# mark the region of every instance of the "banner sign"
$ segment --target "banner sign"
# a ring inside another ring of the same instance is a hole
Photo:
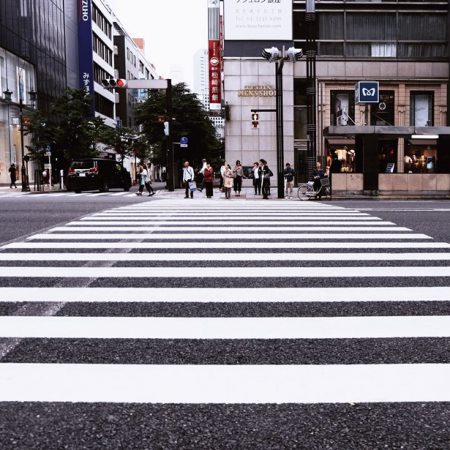
[[[380,100],[379,99],[379,81],[359,81],[355,86],[355,103],[357,104],[374,103],[378,104]]]
[[[293,0],[224,0],[224,7],[225,33],[225,40],[292,40],[293,4]]]
[[[221,54],[220,39],[214,40],[209,39],[209,50],[208,54],[209,58],[209,94],[210,110],[221,110],[221,102],[222,98],[221,93]]]
[[[79,0],[78,5],[78,33],[79,55],[79,78],[80,88],[86,90],[88,94],[92,96],[92,102],[94,97],[94,83],[92,33],[92,0]],[[94,102],[92,105],[92,116],[94,113]]]

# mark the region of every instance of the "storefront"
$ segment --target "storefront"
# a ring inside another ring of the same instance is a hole
[[[333,161],[339,160],[341,154],[342,164],[335,166],[340,170],[331,170],[333,179],[333,193],[338,194],[398,195],[450,197],[450,127],[378,127],[356,126],[350,127],[334,126],[324,129],[327,142],[331,143],[339,141],[355,142],[354,152],[355,156],[355,162],[351,167],[352,171],[347,171],[349,150],[346,148],[347,153],[333,150],[334,145],[329,145],[327,163],[331,155],[335,155]]]

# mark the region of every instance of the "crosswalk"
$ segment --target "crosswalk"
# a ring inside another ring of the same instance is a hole
[[[0,199],[14,199],[19,200],[23,199],[30,200],[36,200],[45,196],[51,196],[51,198],[77,198],[81,197],[87,198],[108,197],[136,198],[136,192],[124,191],[119,191],[97,192],[99,191],[91,192],[90,191],[77,193],[70,191],[40,192],[18,192],[14,190],[10,192],[4,190],[0,192]]]
[[[248,428],[251,436],[268,431],[266,419],[284,422],[286,437],[298,433],[298,413],[319,419],[326,408],[333,408],[332,428],[303,435],[303,448],[336,448],[325,443],[342,425],[359,427],[373,413],[374,427],[395,427],[385,442],[397,445],[417,417],[415,427],[428,427],[428,420],[443,425],[449,413],[450,391],[450,244],[355,209],[314,202],[270,202],[261,209],[261,202],[249,200],[226,203],[168,199],[105,210],[31,236],[25,240],[0,247],[0,405],[51,405],[57,409],[52,414],[66,414],[70,404],[127,408],[152,405],[155,415],[166,413],[166,425],[176,434],[179,407],[189,415],[193,429],[208,420],[212,431],[220,434],[218,422],[232,414],[235,420],[245,422],[255,405],[264,405],[267,417]],[[366,448],[375,448],[383,438],[368,430]],[[443,434],[436,433],[416,439],[440,444]],[[280,405],[296,408],[293,416],[281,411]],[[406,418],[400,414],[402,408],[412,408]],[[147,448],[165,448],[157,440]],[[360,405],[356,411],[348,412],[348,405]]]

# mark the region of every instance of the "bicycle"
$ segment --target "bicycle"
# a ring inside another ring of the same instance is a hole
[[[315,199],[319,196],[325,196],[326,198],[331,197],[331,193],[330,182],[329,178],[324,177],[320,179],[321,184],[319,189],[314,189],[314,182],[310,181],[306,183],[301,183],[298,188],[297,195],[300,200],[304,200]]]

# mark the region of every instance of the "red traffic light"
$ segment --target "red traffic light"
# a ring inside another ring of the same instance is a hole
[[[120,88],[125,88],[127,83],[128,82],[124,79],[117,79],[116,84],[117,87]]]

